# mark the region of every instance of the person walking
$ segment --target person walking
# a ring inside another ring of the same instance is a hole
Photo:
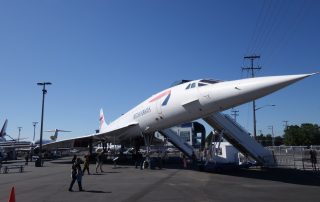
[[[89,160],[89,155],[85,155],[84,157],[85,159],[84,162],[83,173],[84,175],[85,171],[86,169],[89,176],[90,175],[89,166],[89,162],[90,158]]]
[[[99,153],[96,158],[96,173],[98,173],[98,168],[100,168],[100,172],[104,172],[102,169],[102,168],[104,157],[105,150],[102,151],[104,152]]]
[[[72,162],[73,165],[76,161],[77,157],[77,155],[74,155],[71,162]]]
[[[185,154],[182,155],[183,164],[183,168],[186,169],[187,167],[187,160]]]
[[[75,182],[76,181],[77,181],[79,189],[79,191],[84,191],[84,189],[82,187],[82,179],[83,173],[81,167],[81,162],[82,162],[80,158],[77,158],[75,162],[73,163],[71,171],[71,176],[72,180],[71,182],[68,190],[71,192],[74,190],[72,189]]]
[[[140,159],[139,152],[139,151],[135,149],[132,156],[134,161],[135,168],[138,168],[138,165],[140,168],[140,161],[139,157]]]
[[[313,171],[316,171],[317,169],[317,165],[316,167],[317,163],[317,154],[316,150],[310,149],[310,155],[312,166]]]
[[[29,159],[29,154],[28,152],[25,156],[25,165],[28,165]]]

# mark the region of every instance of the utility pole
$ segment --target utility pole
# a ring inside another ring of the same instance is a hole
[[[289,129],[288,128],[288,121],[286,120],[284,121],[282,122],[284,122],[285,130]]]
[[[235,122],[237,122],[237,116],[239,116],[239,110],[233,109],[231,110],[231,114],[234,118]]]
[[[274,134],[273,125],[272,125],[267,128],[271,129],[271,134],[272,132],[271,136],[272,134],[272,146],[274,147],[275,146],[274,141]]]
[[[246,56],[243,58],[251,61],[251,66],[249,67],[242,67],[242,72],[243,70],[250,71],[251,71],[251,77],[254,78],[255,76],[255,72],[256,70],[260,70],[261,68],[260,66],[254,67],[254,60],[256,59],[260,59],[260,56],[256,55],[249,55],[251,56]],[[253,118],[254,126],[253,131],[254,139],[256,139],[256,115],[255,113],[256,109],[255,104],[255,100],[253,100]]]

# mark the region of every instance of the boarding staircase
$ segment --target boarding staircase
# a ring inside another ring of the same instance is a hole
[[[191,158],[194,158],[193,153],[194,155],[194,152],[193,147],[186,142],[173,130],[169,128],[168,129],[164,129],[160,131],[159,131],[163,136],[167,138],[169,142],[170,142],[182,152],[187,156]]]
[[[206,122],[220,133],[223,133],[223,137],[243,154],[251,157],[256,160],[258,164],[265,166],[271,166],[275,164],[275,162],[272,153],[251,137],[247,131],[240,125],[236,122],[228,115],[221,113],[218,113],[202,119]]]

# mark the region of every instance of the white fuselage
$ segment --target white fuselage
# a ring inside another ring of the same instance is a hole
[[[211,80],[196,80],[184,83],[164,90],[152,96],[129,111],[108,125],[107,130],[115,130],[121,126],[127,125],[131,123],[138,123],[138,127],[134,127],[118,138],[130,137],[153,132],[197,119],[206,117],[214,113],[257,99],[280,89],[295,82],[313,74],[304,74],[302,75],[277,76],[243,79],[234,81],[214,82],[210,83],[204,81],[213,81]]]

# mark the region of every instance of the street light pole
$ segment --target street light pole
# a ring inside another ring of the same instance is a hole
[[[44,105],[45,95],[47,92],[46,88],[45,90],[46,85],[50,85],[53,83],[47,82],[43,82],[41,83],[37,83],[37,85],[42,86],[43,86],[42,92],[43,92],[42,102],[42,106],[41,121],[40,138],[39,154],[40,166],[42,165],[42,144],[43,128],[43,123],[44,109]]]
[[[253,112],[253,117],[254,131],[254,139],[256,139],[256,111],[265,107],[270,107],[277,106],[273,104],[271,105],[265,105],[261,107],[256,108],[255,106],[255,102],[253,100],[253,108],[254,106],[253,110],[254,114]]]
[[[35,140],[35,133],[36,125],[39,123],[37,122],[33,122],[34,132],[33,139],[33,143]]]
[[[20,134],[22,127],[18,127],[19,132],[18,137],[18,143],[20,139]]]

